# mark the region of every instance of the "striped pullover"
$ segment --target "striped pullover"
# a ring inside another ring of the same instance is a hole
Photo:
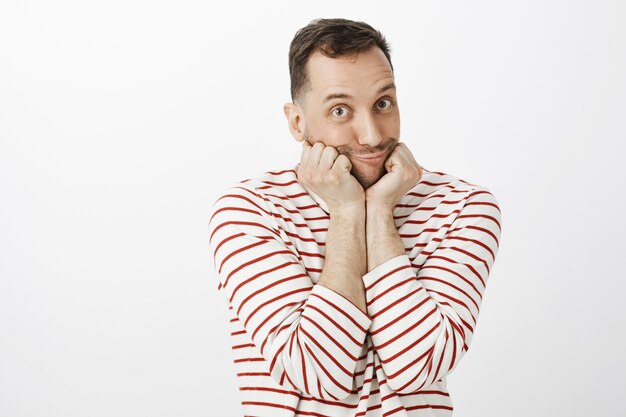
[[[475,328],[488,276],[496,257],[501,229],[501,215],[498,202],[487,188],[469,183],[451,175],[422,168],[422,178],[394,207],[394,221],[405,247],[405,254],[388,260],[365,274],[362,278],[366,291],[367,313],[333,290],[317,284],[324,265],[326,235],[329,223],[329,213],[324,200],[297,181],[297,164],[290,168],[266,173],[254,179],[246,179],[230,187],[215,201],[209,216],[209,243],[218,291],[225,297],[230,326],[233,357],[244,415],[257,417],[308,416],[318,417],[367,416],[419,417],[452,416],[453,406],[446,384],[446,378],[468,350]]]

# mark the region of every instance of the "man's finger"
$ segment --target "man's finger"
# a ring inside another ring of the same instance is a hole
[[[352,165],[349,159],[346,155],[342,154],[340,154],[335,160],[332,169],[334,169],[338,170],[343,173],[346,172],[350,172]]]
[[[300,158],[302,163],[304,161],[311,148],[310,144],[305,140],[302,144],[301,156]]]
[[[333,165],[335,160],[339,154],[335,147],[330,146],[326,146],[323,151],[321,157],[319,165],[320,169],[326,170],[330,170]]]
[[[325,145],[321,142],[315,142],[311,148],[310,150],[309,159],[311,163],[311,166],[318,166],[323,151],[325,147]]]

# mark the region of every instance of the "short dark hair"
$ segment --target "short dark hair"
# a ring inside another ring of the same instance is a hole
[[[390,55],[390,46],[382,34],[367,23],[340,18],[331,19],[315,19],[306,26],[297,31],[291,43],[289,51],[289,68],[291,84],[291,97],[293,101],[302,99],[305,91],[309,86],[309,80],[307,70],[307,65],[309,58],[314,52],[319,51],[325,55],[332,58],[343,56],[350,56],[377,46],[385,55],[393,71]]]

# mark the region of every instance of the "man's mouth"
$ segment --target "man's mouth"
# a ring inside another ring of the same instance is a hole
[[[376,164],[382,161],[385,157],[388,151],[384,151],[379,153],[366,155],[354,156],[352,157],[354,158],[367,163],[372,164]]]

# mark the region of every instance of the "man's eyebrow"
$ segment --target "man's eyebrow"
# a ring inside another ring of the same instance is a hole
[[[392,89],[396,89],[395,83],[393,81],[380,88],[377,94],[379,95],[387,91]]]
[[[325,103],[331,100],[336,99],[350,99],[354,98],[350,95],[343,93],[332,93],[334,94],[329,94],[329,95],[325,97],[322,103]]]
[[[325,103],[331,100],[336,99],[350,99],[354,98],[350,95],[343,93],[333,93],[325,97],[322,103]],[[385,85],[378,90],[377,95],[379,95],[387,91],[392,89],[396,89],[395,83],[393,81]]]

